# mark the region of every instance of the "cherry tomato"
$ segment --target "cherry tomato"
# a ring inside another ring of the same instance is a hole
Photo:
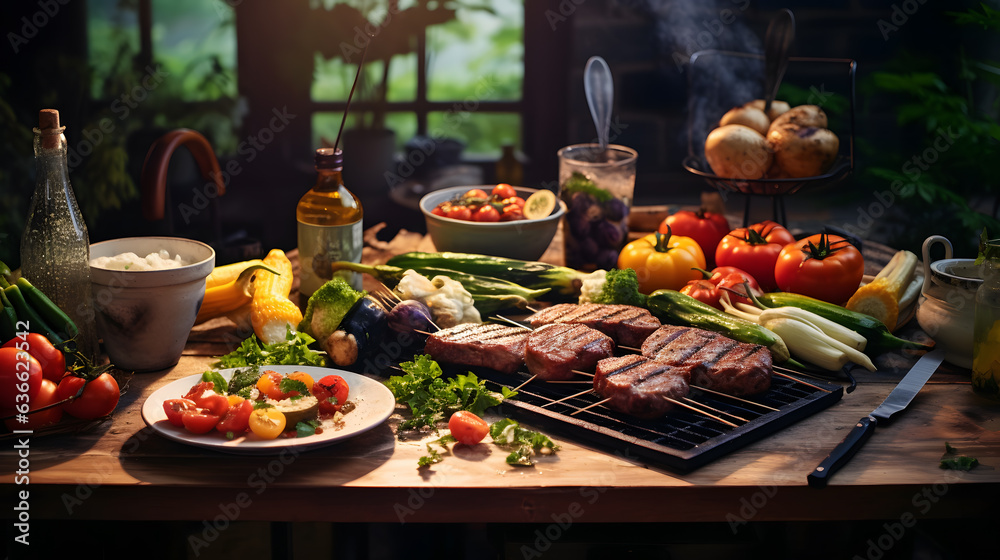
[[[513,196],[515,197],[504,198],[501,202],[505,207],[512,204],[523,208],[525,204],[525,200],[519,196]]]
[[[453,205],[448,208],[446,213],[446,217],[461,220],[470,221],[472,217],[472,212],[467,206]]]
[[[255,410],[250,414],[249,421],[249,426],[254,435],[262,439],[268,440],[277,438],[284,430],[286,424],[286,420],[283,413],[273,408],[263,408]]]
[[[184,427],[190,432],[196,434],[204,434],[212,430],[219,422],[221,418],[217,415],[211,414],[208,410],[200,408],[185,411],[182,415],[182,422]]]
[[[457,411],[449,419],[448,426],[452,436],[460,443],[467,445],[474,445],[482,441],[489,432],[489,425],[481,418],[471,412],[465,411]]]
[[[216,426],[217,430],[223,433],[231,432],[235,435],[244,433],[249,430],[249,418],[253,411],[253,404],[248,400],[242,400],[237,404],[231,405]]]
[[[192,400],[183,398],[164,400],[163,408],[169,422],[173,425],[179,427],[183,427],[182,417],[184,412],[197,409],[196,405]]]
[[[30,403],[39,392],[43,377],[42,368],[38,361],[26,351],[13,347],[0,348],[0,410],[16,409],[20,413],[27,412],[30,408]]]
[[[43,377],[57,383],[66,372],[66,362],[64,353],[57,348],[44,336],[38,333],[28,333],[24,339],[17,337],[5,343],[2,347],[16,347],[26,351],[37,360],[41,367]]]
[[[501,199],[511,198],[517,196],[515,189],[511,185],[504,183],[500,183],[493,188],[491,193]]]
[[[193,386],[184,396],[182,397],[197,402],[200,397],[207,392],[214,393],[214,383],[210,382],[202,381]]]
[[[508,206],[504,206],[503,211],[500,217],[500,221],[511,221],[523,219],[523,205],[511,204],[506,205]]]
[[[478,209],[473,216],[474,221],[481,222],[497,222],[500,218],[499,212],[490,204],[485,204]]]
[[[215,392],[213,382],[201,382],[193,386],[183,398],[193,401],[198,408],[204,408],[209,410],[212,414],[220,416],[225,413],[229,406],[228,398]]]
[[[844,304],[859,287],[864,271],[864,260],[859,250],[839,235],[817,234],[785,246],[778,257],[774,272],[778,287],[784,291],[797,293],[839,305]]]
[[[444,217],[447,216],[448,209],[450,208],[450,204],[443,203],[435,207],[431,212],[432,214]]]
[[[720,302],[721,293],[717,286],[709,280],[703,279],[690,281],[679,290],[682,293],[709,305],[721,310],[723,307]]]
[[[289,398],[292,392],[286,393],[281,391],[280,386],[281,380],[285,377],[278,373],[273,371],[265,371],[257,382],[256,387],[260,393],[268,398],[275,400],[281,400]]]
[[[62,417],[63,411],[61,407],[57,406],[44,411],[27,414],[28,421],[24,423],[19,422],[15,419],[10,419],[5,422],[9,430],[33,430],[58,423]],[[54,381],[43,378],[38,392],[31,401],[29,410],[33,411],[58,401],[56,394],[57,385]]]
[[[115,409],[120,397],[120,389],[116,380],[108,373],[104,373],[87,383],[83,378],[72,375],[68,375],[61,380],[57,389],[58,400],[63,400],[79,393],[83,389],[82,395],[71,402],[64,404],[63,408],[65,412],[75,417],[83,419],[94,419],[108,415]]]
[[[478,189],[472,189],[466,192],[462,197],[465,198],[487,199],[489,196],[484,190],[476,188]]]
[[[736,267],[748,273],[759,282],[761,288],[767,291],[774,290],[777,286],[774,279],[774,266],[784,245],[794,241],[794,236],[783,227],[771,221],[765,221],[746,228],[739,228],[732,231],[720,241],[715,254],[716,264],[721,267],[726,266]]]
[[[702,209],[696,211],[681,210],[667,217],[659,226],[659,232],[664,234],[668,233],[668,225],[673,234],[693,238],[702,249],[706,257],[708,266],[714,266],[716,248],[721,240],[731,231],[728,222],[723,214],[713,213]]]
[[[337,412],[347,401],[349,393],[349,388],[346,382],[341,376],[333,375],[328,375],[321,379],[312,386],[312,394],[318,399],[320,412],[330,414]]]
[[[312,386],[314,385],[314,381],[312,377],[308,373],[298,371],[288,374],[287,377],[294,380],[299,381],[306,385],[307,389],[311,391]],[[300,392],[296,391],[290,391],[288,396],[298,396]]]

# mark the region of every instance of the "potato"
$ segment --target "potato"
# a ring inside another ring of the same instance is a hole
[[[806,127],[827,128],[828,124],[827,116],[820,107],[813,105],[801,105],[790,109],[772,121],[768,132],[789,125],[797,125],[801,127]]]
[[[790,105],[787,102],[779,100],[774,100],[766,115],[771,121],[772,121],[782,114],[786,112],[790,109]],[[744,107],[752,107],[763,111],[765,104],[765,100],[761,99],[756,99],[745,104]]]
[[[763,176],[773,162],[773,155],[764,136],[752,128],[737,124],[730,124],[715,129],[708,135],[705,145],[705,156],[713,172],[720,177],[744,179],[757,179]]]
[[[723,126],[731,124],[740,124],[751,128],[763,135],[767,134],[770,124],[770,120],[762,110],[751,107],[735,107],[731,109],[720,119],[719,126]]]
[[[773,151],[776,164],[789,177],[811,177],[823,174],[832,166],[836,159],[839,148],[839,139],[834,133],[824,128],[786,125],[778,128],[772,128],[767,137],[768,144]]]

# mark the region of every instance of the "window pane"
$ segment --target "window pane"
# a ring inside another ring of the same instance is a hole
[[[315,72],[310,97],[315,101],[346,101],[352,85],[357,68],[357,64],[348,64],[340,57],[327,60],[317,52],[315,56]],[[416,96],[416,54],[411,54],[395,56],[390,60],[387,101],[413,101]],[[376,97],[376,87],[382,79],[383,61],[373,61],[365,64],[364,74],[359,81],[354,100],[373,101]]]
[[[428,128],[430,137],[446,137],[459,139],[466,144],[464,156],[485,156],[493,158],[499,157],[502,145],[507,144],[519,145],[521,130],[521,122],[520,115],[515,113],[476,113],[472,105],[465,107],[469,111],[433,112],[428,115]]]
[[[182,101],[214,100],[224,97],[235,97],[237,92],[236,75],[236,42],[233,10],[224,3],[199,0],[174,0],[167,2],[152,2],[152,29],[154,59],[162,65],[172,78],[181,80],[179,96]]]
[[[106,83],[114,82],[114,76],[129,69],[133,58],[139,50],[138,14],[134,9],[119,8],[120,0],[89,0],[87,7],[88,11],[88,58],[93,71],[91,91],[94,98],[104,98],[108,92],[104,91]]]
[[[320,147],[324,145],[332,145],[337,136],[341,121],[342,114],[338,112],[318,112],[313,114],[312,123],[312,138],[314,147]],[[386,114],[386,127],[395,131],[397,151],[402,151],[404,143],[415,135],[417,126],[416,117],[413,113],[396,112]],[[344,129],[349,130],[358,126],[358,115],[351,113],[348,117]]]
[[[483,100],[521,100],[523,77],[523,0],[498,0],[488,4],[496,11],[496,15],[470,8],[458,8],[456,20],[429,28],[427,32],[428,54],[428,100],[439,101],[472,98]]]

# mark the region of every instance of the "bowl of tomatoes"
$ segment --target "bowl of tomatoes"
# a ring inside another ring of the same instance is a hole
[[[428,233],[438,251],[465,252],[525,260],[538,260],[550,245],[567,207],[552,191],[500,184],[494,185],[452,187],[431,192],[422,198],[419,205],[425,217]]]

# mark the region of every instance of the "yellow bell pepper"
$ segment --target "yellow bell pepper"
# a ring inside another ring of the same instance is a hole
[[[627,244],[620,254],[617,265],[619,269],[631,268],[636,271],[641,292],[647,294],[659,289],[680,290],[688,281],[702,278],[701,272],[693,269],[707,267],[703,251],[695,240],[689,237],[673,235],[669,231],[666,235],[657,232]]]
[[[259,270],[264,270],[272,273],[276,271],[262,264],[256,264],[245,267],[237,276],[223,284],[218,284],[207,288],[195,322],[197,324],[226,314],[250,303],[253,295],[253,282],[255,273]]]

